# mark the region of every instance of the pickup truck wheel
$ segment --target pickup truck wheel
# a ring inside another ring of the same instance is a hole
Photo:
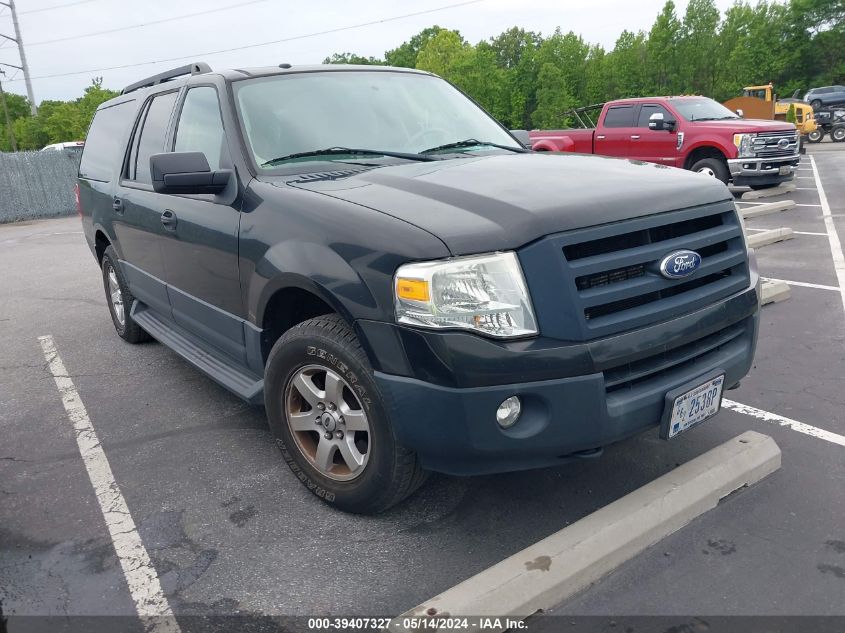
[[[120,268],[117,255],[112,246],[107,246],[102,259],[102,272],[105,291],[109,309],[116,332],[121,338],[130,343],[139,343],[151,340],[150,336],[134,321],[130,313],[134,298],[130,291]]]
[[[718,179],[724,183],[728,182],[730,176],[727,166],[724,161],[717,158],[705,158],[694,163],[691,168],[691,171],[713,177]]]
[[[841,142],[845,141],[845,126],[841,126],[833,129],[831,133],[831,137],[834,142]]]
[[[326,315],[306,321],[292,328],[279,339],[270,353],[265,374],[265,405],[270,425],[284,458],[295,474],[313,494],[342,510],[356,513],[371,514],[384,511],[413,493],[425,481],[426,473],[420,467],[415,454],[397,443],[368,361],[354,333],[339,315]]]
[[[808,134],[807,138],[809,142],[814,143],[818,143],[822,141],[825,135],[824,131],[820,129],[816,129]]]

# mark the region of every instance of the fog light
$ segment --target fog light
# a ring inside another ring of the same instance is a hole
[[[519,396],[511,396],[501,403],[496,413],[497,422],[501,428],[509,428],[513,426],[519,418],[521,411],[521,402]]]

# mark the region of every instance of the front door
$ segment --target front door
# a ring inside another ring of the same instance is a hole
[[[168,237],[164,243],[168,290],[173,318],[177,323],[238,360],[245,361],[243,322],[244,313],[240,287],[238,261],[238,238],[240,199],[237,186],[231,185],[221,195],[159,195],[165,213],[169,215]],[[209,84],[189,88],[185,95],[178,117],[172,150],[179,152],[203,152],[212,170],[233,168],[222,120],[217,89]]]
[[[652,104],[646,103],[641,106],[637,117],[636,130],[631,142],[631,157],[638,160],[671,166],[676,166],[678,154],[677,147],[678,132],[674,131],[649,129],[649,120],[652,114],[658,113],[662,114],[665,121],[676,120],[676,116],[672,114],[660,104]]]

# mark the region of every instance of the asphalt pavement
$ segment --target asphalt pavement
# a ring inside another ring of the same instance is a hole
[[[97,264],[86,247],[77,217],[0,226],[0,602],[5,615],[133,615],[135,607],[54,380],[46,365],[38,336],[51,335],[86,409],[176,617],[238,614],[259,624],[266,615],[396,615],[748,429],[772,435],[783,450],[783,468],[757,486],[731,496],[715,509],[553,611],[558,615],[669,614],[845,614],[845,447],[725,408],[717,417],[669,442],[660,441],[655,430],[608,448],[602,457],[544,470],[474,478],[435,476],[413,497],[384,514],[370,518],[343,514],[317,501],[290,472],[273,444],[261,409],[249,408],[158,343],[128,346],[112,330]],[[788,225],[798,232],[793,240],[759,249],[760,269],[767,276],[829,288],[793,285],[790,300],[763,308],[761,335],[754,370],[729,399],[844,435],[842,366],[845,355],[845,311],[809,155],[801,164],[791,211],[748,221],[752,230]],[[811,146],[838,234],[845,237],[845,145]],[[557,627],[559,618],[532,621],[532,628]]]

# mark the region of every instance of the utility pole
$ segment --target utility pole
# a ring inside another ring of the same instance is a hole
[[[9,135],[12,151],[17,152],[17,146],[13,128],[12,129],[12,124],[8,110],[5,94],[2,87],[2,82],[0,82],[0,100],[2,103],[6,123],[6,127]],[[5,75],[4,71],[0,70],[0,74]]]
[[[15,33],[15,37],[0,34],[1,37],[17,43],[19,52],[19,56],[27,90],[27,93],[31,108],[31,112],[33,116],[37,116],[37,109],[29,71],[22,39],[14,0],[8,0],[8,2],[0,0],[0,4],[9,7],[11,14]]]

